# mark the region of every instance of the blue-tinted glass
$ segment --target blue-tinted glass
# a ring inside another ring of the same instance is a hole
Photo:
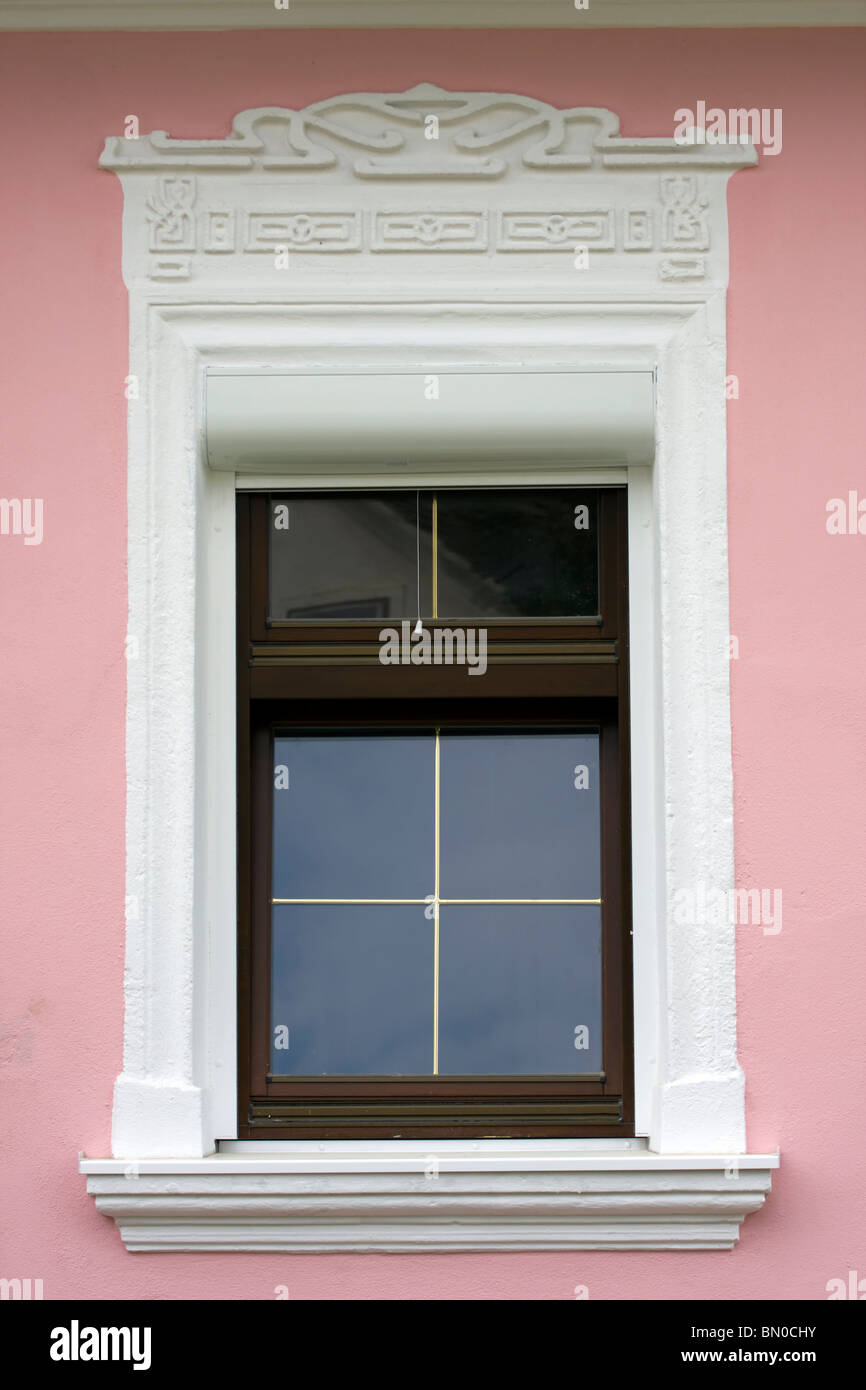
[[[270,506],[270,616],[274,619],[365,619],[369,621],[418,616],[418,562],[420,554],[422,616],[431,614],[432,547],[431,542],[432,497],[428,492],[419,498],[414,490],[378,493],[293,495],[272,499]]]
[[[428,1074],[432,1072],[434,925],[420,905],[275,905],[272,910],[272,998],[271,1065],[274,1075],[363,1075]]]
[[[601,912],[597,906],[460,906],[444,905],[440,910],[439,1074],[594,1074],[602,1070],[601,1001]]]
[[[414,735],[285,735],[274,739],[273,844],[273,896],[277,898],[423,898],[434,891],[434,846],[435,762],[433,733]]]
[[[443,734],[441,738],[441,768],[440,891],[442,898],[596,898],[600,896],[599,742],[598,733]]]
[[[438,572],[438,613],[440,617],[559,617],[596,615],[599,610],[597,492],[568,489],[539,489],[524,491],[511,490],[441,491],[437,493]]]

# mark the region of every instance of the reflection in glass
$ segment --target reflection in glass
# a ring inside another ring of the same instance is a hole
[[[433,1054],[433,969],[434,923],[425,918],[423,905],[277,905],[272,908],[271,1068],[274,1075],[361,1075],[430,1074]]]
[[[440,891],[442,898],[600,898],[599,739],[598,733],[505,733],[463,734],[443,731],[440,741]]]
[[[269,508],[270,574],[269,614],[272,620],[394,620],[418,616],[420,571],[420,616],[445,619],[478,618],[590,617],[599,611],[598,492],[585,489],[509,489],[327,493],[287,495],[271,498]]]
[[[418,734],[358,735],[277,735],[274,740],[272,895],[277,898],[423,898],[434,891],[435,738],[431,731]]]
[[[279,1075],[590,1074],[601,1070],[601,908],[593,903],[548,901],[600,897],[600,767],[598,731],[440,730],[427,730],[409,732],[283,733],[274,738],[272,877],[272,1070]],[[433,907],[424,903],[439,886],[438,930]]]
[[[440,911],[439,1018],[439,1074],[593,1074],[602,1069],[601,1004],[601,911],[593,906],[443,906]]]
[[[417,616],[418,559],[419,539],[416,528],[417,493],[413,490],[380,493],[296,495],[270,500],[270,615],[272,619],[365,619],[373,621]],[[429,493],[420,495],[421,614],[431,613],[431,519],[432,503]]]
[[[438,617],[551,617],[596,615],[599,610],[597,496],[594,491],[566,489],[540,489],[532,490],[441,491],[437,493],[438,579]]]

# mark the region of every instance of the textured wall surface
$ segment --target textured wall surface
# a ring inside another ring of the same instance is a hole
[[[866,115],[863,31],[415,33],[411,32],[0,36],[0,115],[3,161],[0,497],[43,499],[42,544],[0,533],[0,631],[2,648],[0,845],[5,976],[0,1054],[4,1207],[0,1276],[43,1278],[45,1298],[270,1298],[279,1283],[295,1298],[570,1298],[581,1283],[593,1298],[824,1298],[826,1281],[866,1267],[860,1127],[863,1066],[862,989],[866,957],[863,825],[866,818],[866,644],[863,640],[866,536],[827,534],[827,501],[866,486],[862,460],[864,319],[862,132]],[[227,131],[237,110],[271,104],[297,107],[342,90],[396,91],[425,80],[454,88],[522,91],[561,106],[598,105],[619,112],[624,135],[671,134],[679,106],[782,108],[783,150],[730,182],[729,372],[739,377],[739,397],[728,404],[731,628],[740,649],[732,668],[737,884],[783,890],[782,932],[738,926],[739,1055],[747,1076],[750,1150],[782,1150],[782,1166],[764,1210],[747,1220],[734,1253],[357,1256],[131,1255],[85,1193],[75,1155],[108,1153],[112,1086],[121,1065],[124,889],[124,747],[126,296],[120,275],[120,183],[95,167],[106,135],[122,133],[125,116],[181,137],[211,137]]]

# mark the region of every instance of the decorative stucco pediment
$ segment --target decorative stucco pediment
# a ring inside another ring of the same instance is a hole
[[[108,139],[100,164],[121,176],[127,195],[126,279],[181,280],[204,277],[255,285],[269,279],[277,286],[298,252],[307,274],[321,273],[338,253],[354,253],[352,275],[365,273],[359,260],[381,276],[384,258],[400,254],[400,273],[410,280],[429,271],[429,255],[449,252],[451,274],[484,275],[506,253],[523,252],[545,257],[551,276],[583,274],[586,288],[706,283],[717,288],[727,279],[726,237],[713,235],[713,223],[724,225],[724,187],[730,172],[757,161],[752,145],[689,145],[668,137],[623,137],[615,113],[598,107],[559,109],[531,97],[491,93],[457,93],[425,83],[400,94],[350,94],[330,98],[297,111],[273,106],[240,112],[229,136],[205,141],[174,138],[163,131]],[[412,255],[422,252],[424,264],[411,269]]]

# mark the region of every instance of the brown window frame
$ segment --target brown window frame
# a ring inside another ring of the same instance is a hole
[[[238,957],[238,1138],[245,1139],[628,1137],[634,1134],[629,770],[627,526],[626,487],[599,488],[599,616],[574,620],[465,619],[466,624],[488,629],[488,667],[483,680],[467,680],[465,668],[446,666],[382,666],[378,660],[380,620],[268,620],[269,503],[290,492],[237,494]],[[602,1002],[604,1071],[596,1077],[323,1077],[270,1079],[270,868],[273,771],[272,742],[275,730],[467,727],[593,727],[600,730],[602,845]],[[427,626],[461,626],[460,619],[425,620]]]

